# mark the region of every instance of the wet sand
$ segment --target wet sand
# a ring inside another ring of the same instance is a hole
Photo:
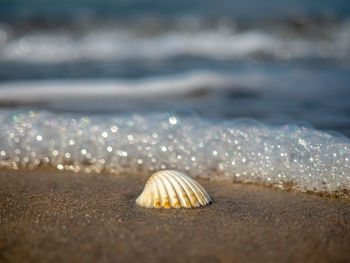
[[[200,209],[158,210],[137,207],[134,200],[143,188],[145,178],[140,176],[110,175],[91,175],[53,172],[44,170],[30,171],[10,171],[2,170],[0,174],[0,262],[202,262],[350,262],[350,201],[323,197],[256,186],[199,180],[216,199],[211,205]]]

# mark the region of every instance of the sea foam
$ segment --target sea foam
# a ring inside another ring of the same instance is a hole
[[[221,121],[215,122],[209,121],[190,115],[167,113],[95,115],[61,114],[44,111],[9,111],[0,112],[0,167],[33,169],[42,166],[50,166],[62,170],[90,173],[123,173],[148,174],[160,169],[176,169],[195,177],[207,178],[213,180],[225,180],[248,183],[261,183],[286,188],[330,194],[346,194],[350,189],[350,141],[344,137],[302,126],[288,125],[277,127],[267,126],[252,120]]]

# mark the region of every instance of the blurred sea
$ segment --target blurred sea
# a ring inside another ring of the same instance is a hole
[[[265,2],[254,0],[240,1],[128,1],[92,0],[84,1],[2,0],[0,4],[0,121],[0,166],[13,168],[52,165],[60,169],[94,171],[133,171],[141,164],[146,171],[168,168],[184,169],[192,175],[210,169],[226,178],[242,181],[272,183],[280,185],[292,182],[300,189],[324,192],[350,190],[350,144],[348,139],[337,133],[350,137],[350,3],[345,0],[326,1],[276,0]],[[184,125],[171,134],[163,123],[171,124],[172,117],[179,121],[176,125]],[[225,134],[245,138],[240,144],[224,139]],[[119,125],[121,137],[110,137],[115,122]],[[242,117],[255,120],[242,125],[236,122]],[[196,156],[199,145],[212,145],[207,149]],[[211,133],[204,135],[198,129],[204,125]],[[181,137],[181,143],[173,141],[175,134]],[[130,121],[140,126],[131,129]],[[255,155],[265,152],[263,160]],[[196,141],[197,136],[203,136],[203,142]],[[123,163],[115,168],[111,163]],[[266,144],[274,147],[265,151]],[[81,135],[81,124],[85,133]],[[278,166],[278,172],[271,170]]]

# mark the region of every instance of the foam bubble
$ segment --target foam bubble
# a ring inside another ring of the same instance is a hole
[[[41,166],[52,166],[60,170],[66,170],[98,173],[102,172],[117,173],[149,173],[162,169],[176,169],[194,176],[216,180],[225,180],[269,184],[282,187],[288,186],[301,191],[312,191],[332,194],[337,192],[350,190],[350,143],[347,138],[305,127],[290,125],[279,127],[266,126],[255,121],[247,120],[213,123],[191,116],[183,116],[168,113],[103,116],[86,116],[74,114],[56,114],[45,111],[25,111],[19,112],[10,111],[0,114],[1,125],[0,130],[0,167],[17,168],[35,168]]]

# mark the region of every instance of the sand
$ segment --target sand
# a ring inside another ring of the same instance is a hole
[[[91,175],[55,172],[45,170],[29,171],[11,171],[1,170],[0,175],[0,262],[202,262],[350,262],[350,201],[323,197],[256,186],[199,180],[216,199],[212,204],[204,208],[197,209],[163,210],[145,209],[136,206],[134,200],[143,188],[145,178],[137,175]]]

